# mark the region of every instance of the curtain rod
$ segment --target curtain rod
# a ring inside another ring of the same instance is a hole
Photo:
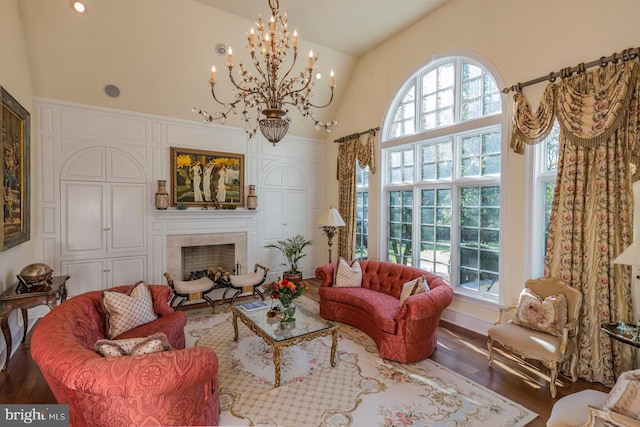
[[[511,91],[518,91],[523,87],[533,85],[545,81],[554,82],[557,77],[565,78],[570,76],[575,72],[578,74],[585,72],[587,68],[593,67],[598,65],[602,67],[606,66],[610,62],[617,63],[619,60],[626,61],[632,60],[640,56],[640,48],[630,48],[622,51],[620,54],[614,52],[611,56],[605,57],[603,56],[596,60],[586,63],[581,63],[574,67],[568,67],[563,69],[558,72],[552,72],[545,76],[521,83],[502,89],[501,93],[508,93]]]
[[[349,140],[358,138],[363,135],[366,134],[370,133],[374,135],[375,136],[376,131],[380,131],[380,127],[375,127],[377,128],[372,128],[366,131],[361,132],[352,134],[344,137],[339,138],[334,140],[335,143],[341,143]]]

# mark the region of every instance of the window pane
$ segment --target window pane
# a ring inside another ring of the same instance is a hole
[[[430,189],[421,191],[421,199],[420,203],[422,211],[420,229],[421,233],[420,240],[420,267],[426,270],[440,275],[450,281],[450,277],[451,219],[451,191],[448,189],[440,189],[436,190]]]
[[[558,122],[556,120],[550,133],[544,141],[544,171],[547,172],[557,171],[558,162],[559,156],[559,135],[560,131]]]
[[[463,80],[466,80],[474,78],[480,76],[482,73],[482,68],[478,67],[471,64],[465,63],[463,65]]]
[[[453,86],[455,77],[454,68],[454,63],[449,63],[438,68],[438,89],[444,89]]]
[[[498,277],[499,271],[499,235],[500,213],[499,205],[500,193],[498,186],[482,186],[480,187],[469,187],[460,189],[460,206],[459,210],[461,219],[460,236],[460,253],[459,286],[476,291],[497,296],[498,288],[493,286]]]
[[[409,183],[413,182],[413,147],[408,148],[403,148],[388,152],[387,160],[388,166],[388,183]]]
[[[389,134],[393,138],[415,133],[415,92],[416,90],[415,85],[410,87],[395,108],[395,111],[393,115],[393,119]]]
[[[369,201],[368,185],[369,183],[369,167],[361,168],[356,165],[356,208],[355,231],[355,259],[368,259],[368,223]]]
[[[461,113],[461,120],[464,121],[486,116],[496,114],[501,112],[501,104],[500,93],[493,77],[480,67],[465,63],[462,67]]]
[[[436,141],[426,144],[420,145],[420,160],[422,165],[421,170],[421,175],[420,179],[423,181],[437,179],[447,179],[451,178],[452,170],[452,162],[449,160],[453,157],[451,140],[447,139],[442,141]]]
[[[388,234],[387,238],[388,244],[388,260],[399,264],[412,265],[411,253],[412,249],[412,229],[413,207],[413,194],[411,190],[405,190],[401,191],[393,191],[389,192],[388,225]]]
[[[461,176],[466,177],[495,175],[500,174],[501,152],[501,137],[500,132],[495,131],[474,135],[469,135],[462,138],[461,147],[462,147],[461,156]]]

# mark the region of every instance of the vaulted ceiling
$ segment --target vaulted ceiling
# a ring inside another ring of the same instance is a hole
[[[358,57],[427,15],[449,0],[282,0],[279,4],[279,11],[287,13],[290,29],[297,29],[302,38],[352,56]],[[194,0],[200,3],[252,21],[260,14],[264,17],[270,16],[269,0]]]

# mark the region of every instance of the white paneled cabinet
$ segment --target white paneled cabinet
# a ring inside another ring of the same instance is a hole
[[[60,190],[60,231],[59,256],[61,273],[71,276],[68,287],[70,296],[93,290],[97,290],[146,279],[148,257],[147,248],[147,188],[143,171],[133,157],[122,151],[109,147],[89,147],[69,156],[61,171]]]
[[[122,258],[115,258],[93,259],[74,261],[65,261],[61,262],[61,274],[70,276],[67,287],[69,292],[69,297],[90,291],[104,289],[124,284],[134,283],[140,280],[146,276],[147,266],[147,255],[141,255],[139,256],[130,256]]]
[[[78,181],[61,181],[62,219],[62,240],[61,256],[70,256],[107,255],[125,252],[146,250],[146,240],[144,222],[146,211],[146,184],[80,182]]]

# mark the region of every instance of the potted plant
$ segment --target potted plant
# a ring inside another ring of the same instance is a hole
[[[274,248],[279,250],[286,258],[287,262],[282,264],[283,265],[288,266],[288,270],[283,273],[283,278],[299,284],[302,280],[302,274],[298,269],[298,262],[308,254],[302,252],[308,246],[312,244],[312,241],[308,240],[303,235],[298,235],[284,240],[278,240],[276,244],[267,245],[266,248]]]

